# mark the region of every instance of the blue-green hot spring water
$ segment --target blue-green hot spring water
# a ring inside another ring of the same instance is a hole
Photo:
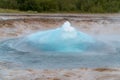
[[[84,67],[88,68],[105,67],[120,67],[120,39],[119,35],[117,36],[109,36],[110,39],[111,37],[111,41],[108,42],[108,41],[99,40],[93,36],[90,35],[82,32],[78,30],[71,26],[70,22],[66,21],[61,27],[54,29],[36,32],[26,36],[18,38],[10,39],[5,40],[0,42],[0,62],[4,62],[9,63],[11,64],[6,66],[8,66],[8,68],[22,68],[26,69],[26,68],[45,69],[52,69],[71,68],[80,68]]]

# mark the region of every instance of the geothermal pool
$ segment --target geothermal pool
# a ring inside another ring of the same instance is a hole
[[[64,24],[57,28],[55,28],[48,30],[39,31],[25,36],[9,39],[4,40],[0,42],[0,64],[1,64],[6,67],[11,69],[12,68],[20,68],[24,69],[29,68],[49,69],[74,68],[79,68],[86,67],[90,68],[101,67],[120,67],[120,36],[118,35],[112,35],[96,36],[85,33],[77,29],[73,26],[72,26],[70,22],[66,21]]]

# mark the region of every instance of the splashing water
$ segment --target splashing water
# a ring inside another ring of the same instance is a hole
[[[37,33],[35,33],[31,35],[27,36],[28,43],[29,43],[33,46],[38,48],[42,51],[50,51],[65,52],[75,52],[80,51],[80,52],[86,49],[88,49],[86,48],[90,45],[88,44],[91,44],[95,42],[93,38],[89,36],[88,35],[78,31],[74,28],[71,25],[68,21],[66,22],[62,25],[62,27],[55,29],[46,31],[42,31]]]
[[[0,43],[0,61],[9,61],[14,63],[21,64],[28,68],[65,68],[84,67],[98,67],[103,66],[101,67],[110,66],[120,66],[120,63],[116,61],[120,59],[118,55],[120,54],[114,55],[115,54],[106,54],[108,53],[114,53],[114,50],[108,45],[107,44],[100,41],[99,41],[93,37],[90,36],[84,33],[79,31],[73,27],[71,26],[70,22],[66,21],[61,27],[55,29],[44,31],[37,32],[21,38],[13,39],[9,39]],[[108,63],[109,61],[114,63],[115,64]],[[117,52],[119,51],[120,47],[117,47],[118,51]],[[98,55],[94,55],[91,53],[94,53]],[[105,54],[107,55],[99,55],[101,54]],[[120,44],[120,43],[115,44],[118,45]],[[66,53],[68,53],[69,54],[64,54]],[[62,52],[63,54],[61,54]],[[59,66],[58,64],[59,62]],[[82,53],[84,54],[81,54]],[[84,55],[85,54],[87,55]]]
[[[70,52],[68,53],[73,52],[85,52],[94,51],[92,52],[98,51],[96,52],[101,51],[101,52],[104,51],[110,51],[110,50],[107,45],[103,43],[98,41],[92,37],[84,33],[79,31],[73,27],[71,26],[70,22],[66,21],[60,28],[58,28],[50,30],[37,32],[27,36],[26,37],[12,40],[8,40],[7,43],[5,40],[5,44],[9,47],[16,50],[28,52],[40,51],[43,52]]]

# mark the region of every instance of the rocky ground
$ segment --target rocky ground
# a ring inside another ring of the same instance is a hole
[[[0,72],[0,80],[120,80],[120,69],[109,69],[105,68],[91,69],[82,68],[80,69],[65,69],[59,70],[61,69],[57,70],[35,70],[31,69],[23,70],[17,70],[5,69],[1,69]]]

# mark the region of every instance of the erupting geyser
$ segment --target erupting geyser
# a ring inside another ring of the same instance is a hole
[[[43,31],[41,31],[34,33],[31,34],[22,38],[14,39],[11,40],[11,39],[1,43],[3,49],[4,48],[3,46],[11,48],[14,50],[29,52],[34,52],[36,51],[41,52],[91,52],[89,51],[93,52],[110,51],[109,48],[109,46],[106,46],[106,44],[100,41],[98,41],[92,37],[82,32],[78,31],[78,30],[71,26],[70,22],[66,21],[61,27],[55,29]]]
[[[95,43],[95,42],[92,37],[91,37],[86,34],[79,31],[73,27],[71,26],[70,22],[66,21],[60,28],[50,30],[38,32],[36,33],[34,33],[26,37],[28,41],[27,42],[32,46],[33,46],[42,51],[49,51],[64,52],[79,52],[89,49],[91,46],[91,44]]]
[[[7,62],[9,62],[17,64],[21,67],[29,69],[36,68],[40,69],[40,68],[44,69],[53,68],[51,69],[66,68],[71,68],[90,67],[101,67],[112,66],[114,67],[119,66],[120,68],[120,53],[120,45],[119,47],[120,42],[118,41],[114,43],[107,40],[104,43],[104,39],[100,37],[103,40],[98,39],[94,36],[92,37],[84,33],[79,31],[73,27],[71,26],[70,22],[66,21],[61,27],[54,29],[36,32],[29,35],[17,38],[9,39],[5,40],[0,42],[0,61]],[[13,68],[15,65],[12,66],[12,67]],[[58,64],[59,62],[59,66]]]

